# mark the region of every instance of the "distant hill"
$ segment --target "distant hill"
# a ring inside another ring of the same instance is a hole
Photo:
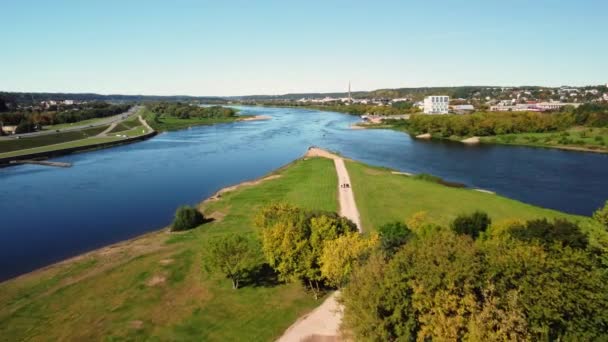
[[[482,92],[489,88],[495,88],[499,89],[504,87],[492,86],[460,86],[456,87],[425,87],[384,89],[380,89],[369,91],[359,91],[350,93],[353,98],[387,98],[389,99],[407,97],[418,101],[428,95],[437,94],[448,95],[454,98],[469,98],[473,94],[477,92]],[[320,98],[327,97],[340,98],[348,96],[348,92],[333,92],[331,93],[291,93],[280,95],[260,95],[238,96],[230,96],[225,98],[230,100],[251,101],[278,100],[295,100],[303,98]],[[544,87],[528,86],[517,88],[526,89],[539,89]]]
[[[35,93],[13,92],[0,92],[0,98],[3,98],[5,102],[10,103],[25,104],[38,103],[42,101],[60,101],[64,100],[87,101],[127,102],[163,101],[168,101],[172,102],[176,101],[187,102],[194,101],[208,103],[226,103],[227,101],[221,97],[189,96],[167,96],[145,95],[122,95],[118,94],[106,95],[91,93]]]

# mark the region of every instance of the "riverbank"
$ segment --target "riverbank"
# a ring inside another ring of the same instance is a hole
[[[162,115],[157,116],[151,111],[146,108],[144,111],[143,116],[150,125],[156,130],[160,132],[167,131],[173,131],[191,128],[197,126],[205,126],[225,123],[229,123],[243,121],[251,121],[268,120],[272,117],[264,115],[237,115],[225,117],[192,117],[185,119],[172,116]]]
[[[93,251],[4,282],[0,284],[0,334],[11,340],[34,339],[72,340],[77,339],[96,340],[105,338],[124,339],[197,340],[271,340],[277,338],[297,319],[320,304],[299,284],[281,284],[270,278],[262,284],[246,284],[241,290],[232,290],[229,281],[219,274],[204,271],[202,254],[209,237],[235,232],[256,235],[251,220],[257,209],[268,203],[280,201],[311,209],[338,211],[338,182],[333,161],[310,154],[260,179],[223,189],[199,206],[206,216],[214,220],[195,229],[181,233],[170,233],[165,229]],[[565,218],[578,222],[589,235],[592,245],[605,249],[608,244],[605,231],[589,218],[536,207],[495,195],[467,189],[453,188],[402,174],[393,174],[394,170],[374,167],[351,160],[345,160],[364,228],[373,232],[379,225],[396,220],[405,221],[415,213],[422,211],[429,222],[445,225],[461,212],[484,210],[497,222],[511,219],[548,218]]]
[[[390,129],[406,133],[413,137],[417,138],[461,142],[467,144],[490,144],[533,147],[547,148],[578,152],[608,153],[608,128],[583,128],[577,127],[564,131],[548,133],[523,133],[493,136],[457,136],[443,137],[437,134],[415,134],[402,125],[386,123],[376,124],[363,124],[357,123],[350,127],[354,129]],[[588,134],[583,132],[596,132]],[[578,144],[572,144],[572,142],[578,142]],[[563,145],[561,142],[567,142]]]
[[[135,119],[135,123],[131,124],[130,122],[115,124],[94,130],[95,134],[83,139],[19,150],[4,153],[0,153],[0,166],[5,166],[14,165],[10,162],[16,160],[43,159],[55,157],[69,154],[94,150],[132,143],[148,139],[156,135],[158,133],[140,116]],[[23,140],[28,139],[40,139],[38,138],[23,138]]]

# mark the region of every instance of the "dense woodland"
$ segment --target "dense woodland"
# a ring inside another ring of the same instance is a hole
[[[459,215],[448,228],[428,223],[424,213],[415,214],[407,223],[395,222],[379,227],[377,234],[359,235],[353,223],[332,213],[308,211],[287,205],[276,204],[264,208],[256,215],[255,224],[260,230],[261,247],[248,243],[238,250],[247,251],[242,257],[262,254],[281,280],[303,282],[316,297],[327,288],[341,288],[345,314],[344,322],[357,341],[471,340],[476,341],[537,340],[589,341],[608,339],[608,282],[606,242],[591,241],[576,223],[558,219],[554,221],[543,219],[524,221],[513,220],[495,223],[483,212]],[[230,247],[226,240],[220,249],[223,256],[214,259],[228,259]],[[246,275],[246,268],[241,268],[240,277]],[[226,271],[229,278],[236,274]]]
[[[591,246],[587,237],[576,224],[561,220],[550,222],[544,219],[525,222],[514,221],[492,224],[488,216],[479,212],[457,218],[449,228],[425,224],[415,219],[407,225],[399,223],[401,236],[392,229],[386,235],[380,228],[380,241],[394,242],[399,248],[385,249],[363,262],[355,271],[343,292],[346,326],[350,328],[358,340],[380,341],[403,340],[470,340],[475,341],[546,340],[580,341],[603,340],[608,339],[608,277],[605,252]]]
[[[517,133],[536,133],[561,131],[573,126],[604,127],[608,126],[608,104],[584,104],[575,109],[571,107],[566,108],[560,112],[554,113],[528,112],[481,112],[469,115],[414,115],[406,122],[390,121],[386,122],[400,126],[414,134],[426,133],[437,134],[443,137],[458,136],[487,136]]]
[[[157,115],[157,116],[162,115],[170,116],[182,119],[197,118],[227,118],[236,116],[237,111],[231,108],[219,106],[208,106],[204,107],[177,102],[160,102],[156,103],[147,104],[148,109]]]

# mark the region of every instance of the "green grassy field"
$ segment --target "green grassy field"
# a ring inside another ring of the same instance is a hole
[[[528,133],[501,135],[489,137],[482,137],[481,141],[485,143],[491,143],[548,147],[568,148],[608,152],[608,128],[595,128],[575,127],[563,132],[541,133]]]
[[[102,132],[110,126],[104,126],[86,129],[78,131],[44,135],[28,138],[0,140],[0,153],[15,151],[23,149],[29,149],[43,146],[68,142],[83,139],[94,136]]]
[[[45,146],[28,149],[19,150],[5,153],[0,153],[0,158],[13,157],[28,154],[60,150],[74,147],[78,147],[98,144],[101,143],[117,141],[124,139],[122,138],[111,136],[106,137],[97,137],[78,140],[68,142]],[[140,130],[138,135],[142,133]]]
[[[280,177],[225,193],[218,201],[204,203],[202,207],[206,215],[216,220],[186,233],[169,233],[165,230],[84,255],[74,260],[53,266],[0,284],[0,339],[9,341],[30,340],[99,340],[116,341],[120,340],[267,341],[277,337],[300,316],[320,304],[299,284],[290,284],[246,286],[232,291],[230,281],[217,274],[203,272],[202,255],[205,243],[210,236],[234,232],[254,233],[251,219],[257,208],[272,201],[286,201],[303,207],[329,210],[337,209],[337,181],[333,164],[330,160],[316,158],[296,161],[290,166],[276,172]]]
[[[138,116],[133,116],[117,124],[108,134],[116,133],[131,130],[131,129],[136,127],[141,126],[141,122],[139,121]]]
[[[182,119],[171,116],[161,115],[157,121],[154,120],[154,113],[145,108],[142,116],[155,131],[168,131],[184,129],[194,126],[210,125],[222,123],[228,123],[238,121],[249,116],[239,116],[224,118],[196,118]]]
[[[406,222],[415,213],[426,210],[429,221],[436,224],[447,226],[457,215],[480,210],[487,212],[494,222],[510,219],[526,220],[536,218],[564,218],[574,221],[578,221],[582,229],[588,232],[593,243],[600,243],[604,246],[608,246],[608,239],[604,229],[597,223],[588,217],[567,214],[530,205],[497,195],[480,192],[465,188],[454,188],[402,175],[392,174],[390,170],[368,166],[360,163],[348,161],[346,165],[349,172],[361,218],[364,230],[373,231],[382,224],[393,221]]]
[[[480,137],[481,143],[515,145],[567,149],[572,150],[601,152],[608,153],[608,128],[574,127],[564,131],[545,133],[522,133]],[[371,124],[361,125],[361,127],[373,129],[391,129],[404,132],[409,134],[406,120],[399,120],[392,123],[380,124]],[[469,137],[453,136],[447,138],[436,135],[432,137],[436,139],[443,139],[455,141],[460,141]]]

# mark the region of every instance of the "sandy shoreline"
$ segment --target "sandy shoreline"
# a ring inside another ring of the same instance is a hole
[[[256,116],[248,117],[247,117],[239,119],[239,121],[255,121],[268,120],[272,119],[272,117],[265,115],[254,115]]]

